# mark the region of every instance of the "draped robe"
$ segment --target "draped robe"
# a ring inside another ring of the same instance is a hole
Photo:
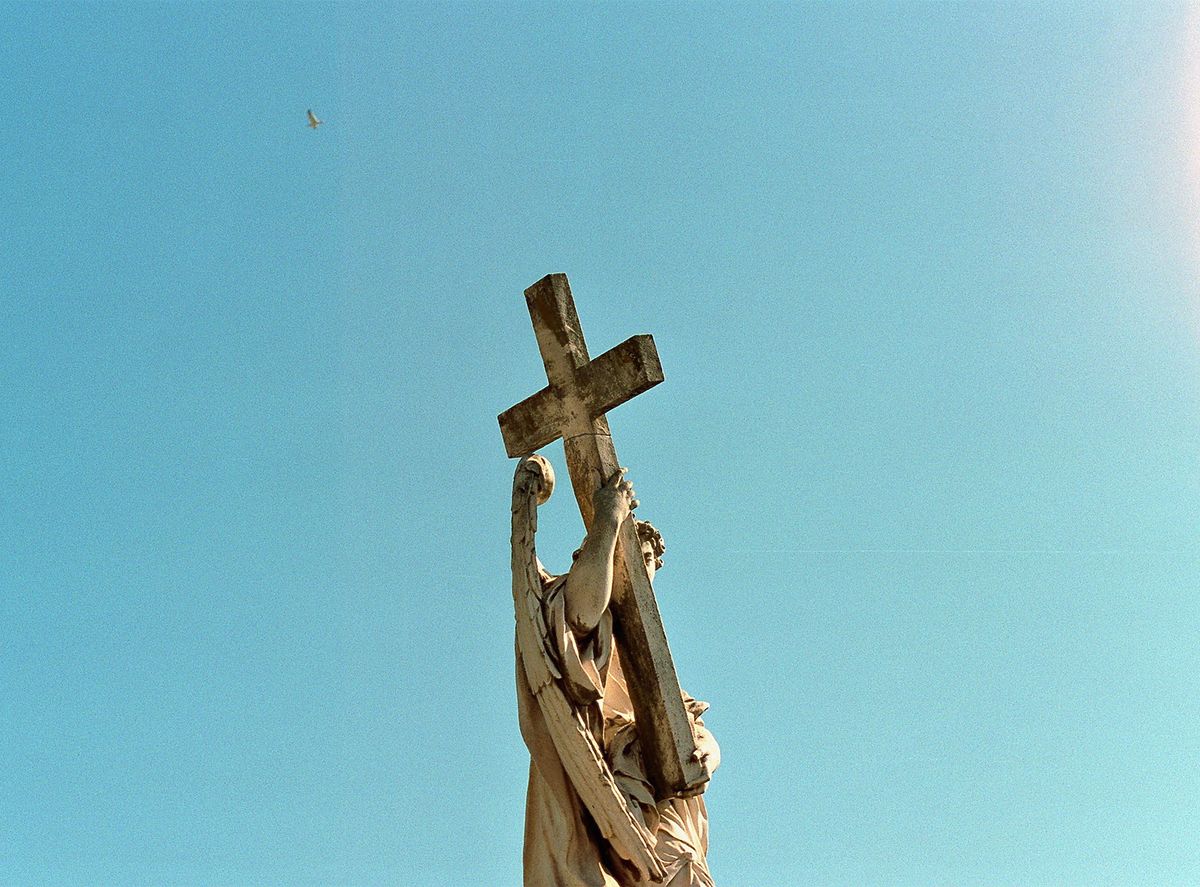
[[[521,663],[524,655],[544,655],[557,665],[564,694],[598,743],[632,814],[655,836],[655,854],[668,873],[662,883],[672,887],[714,887],[705,859],[708,843],[707,811],[702,797],[657,799],[643,764],[635,722],[613,634],[611,612],[606,611],[595,629],[581,636],[566,623],[564,593],[567,577],[542,577],[540,650],[522,650],[517,643],[517,694],[521,731],[531,756],[526,812],[523,866],[525,887],[632,887],[654,883],[645,881],[605,843],[565,772]],[[700,717],[708,706],[684,694],[685,707],[696,736],[711,741]]]

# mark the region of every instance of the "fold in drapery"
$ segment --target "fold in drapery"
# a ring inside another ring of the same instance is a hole
[[[538,615],[541,650],[523,651],[518,647],[517,686],[521,731],[532,756],[526,810],[524,863],[525,887],[631,887],[652,883],[640,880],[604,842],[566,774],[520,663],[521,655],[544,655],[558,667],[560,685],[582,723],[596,739],[631,812],[656,838],[655,852],[666,870],[668,887],[713,887],[705,859],[708,842],[707,814],[702,797],[656,801],[643,764],[633,713],[613,638],[611,614],[606,611],[596,629],[582,636],[566,623],[563,592],[566,576],[549,579],[543,586]],[[685,702],[694,729],[704,730],[700,716],[708,706],[685,695]]]

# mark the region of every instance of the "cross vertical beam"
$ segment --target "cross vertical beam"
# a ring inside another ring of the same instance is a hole
[[[522,456],[561,437],[572,485],[585,525],[590,528],[593,519],[592,496],[602,481],[618,470],[619,464],[605,412],[663,380],[654,340],[648,335],[634,337],[594,360],[590,360],[566,275],[552,273],[526,290],[525,295],[549,383],[548,387],[498,416],[509,456]],[[694,756],[695,746],[662,622],[644,564],[632,516],[622,524],[618,536],[612,603],[617,637],[648,773],[661,796],[695,791],[707,777]]]

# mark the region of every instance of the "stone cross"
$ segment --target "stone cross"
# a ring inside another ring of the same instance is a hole
[[[561,437],[572,484],[585,525],[590,528],[593,516],[592,495],[601,483],[620,468],[605,413],[664,380],[652,336],[636,335],[595,359],[590,360],[565,274],[550,274],[524,291],[549,385],[498,416],[508,456],[525,456]],[[662,795],[688,793],[699,788],[707,776],[694,757],[695,746],[663,626],[642,556],[632,516],[623,523],[618,536],[612,603],[621,657],[649,775]]]

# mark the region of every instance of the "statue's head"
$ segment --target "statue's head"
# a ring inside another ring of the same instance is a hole
[[[650,522],[635,519],[635,524],[644,562],[649,576],[652,581],[657,570],[662,568],[663,564],[662,556],[665,551],[665,544],[661,534]]]

